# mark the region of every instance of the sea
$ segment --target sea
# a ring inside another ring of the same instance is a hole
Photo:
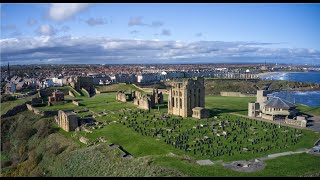
[[[311,90],[307,91],[285,91],[275,92],[267,96],[279,97],[291,102],[298,104],[302,104],[311,107],[315,107],[320,106],[320,90]],[[306,82],[311,82],[315,83],[320,84],[320,72],[282,72],[278,73],[259,76],[263,79],[278,80],[285,80],[289,81]]]

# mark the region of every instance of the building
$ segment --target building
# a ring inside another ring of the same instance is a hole
[[[286,119],[290,118],[295,117],[297,113],[296,106],[292,103],[277,97],[268,97],[267,94],[271,93],[271,91],[259,90],[257,92],[257,101],[255,102],[250,102],[248,105],[248,116],[251,117],[259,117],[265,119],[271,120]]]
[[[75,131],[75,130],[78,126],[78,119],[76,115],[72,112],[67,112],[59,110],[58,112],[58,116],[56,117],[55,118],[57,125],[66,131],[68,132],[71,131]]]
[[[193,112],[203,113],[207,110],[203,110],[199,108],[194,109],[195,107],[199,107],[204,108],[205,106],[205,94],[204,79],[203,77],[199,77],[194,80],[192,79],[185,79],[181,82],[174,82],[172,85],[171,89],[169,90],[168,103],[168,113],[171,114],[178,115],[184,117],[192,117],[203,118],[207,117],[207,113],[203,114],[194,114],[193,116]]]
[[[112,83],[135,83],[137,79],[136,80],[136,75],[134,74],[115,74],[117,75],[112,75],[111,74],[110,79]]]
[[[49,97],[48,100],[50,102],[55,102],[64,101],[64,93],[60,91],[57,90],[52,93],[52,96]]]

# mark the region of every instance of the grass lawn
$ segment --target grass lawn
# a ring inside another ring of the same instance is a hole
[[[155,157],[155,163],[164,166],[169,167],[173,169],[178,170],[187,175],[192,176],[219,176],[223,177],[228,176],[248,176],[246,177],[262,176],[266,177],[271,176],[275,177],[278,176],[301,176],[306,175],[319,174],[320,170],[317,165],[320,164],[320,159],[314,156],[309,154],[304,153],[302,154],[297,154],[286,156],[279,157],[274,159],[269,160],[265,160],[266,166],[263,170],[255,172],[238,172],[230,170],[225,168],[220,164],[209,166],[200,166],[194,163],[191,163],[185,160],[181,160],[176,157],[160,156],[162,157]]]
[[[123,90],[129,92],[131,88],[133,90],[142,92],[142,91],[131,84],[119,83],[118,84],[114,84],[102,86],[96,86],[96,89],[102,93],[111,92],[116,92],[120,90]]]
[[[11,101],[9,101],[1,103],[1,115],[5,114],[6,112],[14,107],[22,104],[26,102],[31,100],[33,98],[37,96],[37,94],[34,95],[23,99],[22,99]]]
[[[213,114],[227,113],[231,113],[231,112],[240,114],[245,115],[247,115],[248,102],[253,102],[257,99],[254,97],[231,97],[213,96],[206,96],[205,99],[205,107],[211,110]]]
[[[127,151],[137,157],[142,157],[146,156],[154,158],[154,164],[163,165],[180,171],[191,176],[277,176],[296,175],[291,173],[290,169],[295,167],[296,164],[287,163],[286,168],[278,169],[276,167],[283,162],[281,159],[291,160],[292,159],[287,157],[295,157],[291,161],[300,161],[314,166],[318,161],[314,160],[310,161],[306,159],[311,156],[307,154],[282,157],[272,160],[267,161],[267,168],[259,172],[253,173],[241,173],[226,169],[222,165],[217,165],[206,167],[201,166],[183,159],[182,157],[187,156],[192,159],[211,159],[212,161],[221,160],[226,161],[250,159],[265,156],[268,154],[289,151],[304,148],[308,148],[312,147],[315,140],[320,137],[319,135],[307,130],[302,130],[302,135],[296,144],[290,144],[292,140],[290,136],[294,135],[295,131],[293,128],[284,127],[272,129],[276,131],[278,141],[274,142],[262,142],[252,146],[248,140],[255,138],[261,138],[265,135],[268,135],[271,131],[263,132],[263,129],[272,128],[273,125],[265,122],[258,122],[255,124],[256,121],[246,120],[236,116],[229,116],[228,120],[232,122],[236,120],[251,122],[257,129],[255,135],[248,133],[252,131],[249,128],[241,133],[228,130],[231,126],[225,129],[231,132],[231,137],[237,135],[242,138],[247,131],[248,135],[243,143],[250,147],[257,147],[254,154],[251,152],[239,154],[235,152],[232,156],[225,154],[215,157],[201,156],[200,150],[196,155],[167,143],[164,140],[168,137],[163,130],[164,137],[152,136],[152,134],[143,136],[141,131],[137,130],[137,126],[127,127],[129,122],[125,125],[122,123],[126,121],[123,117],[128,116],[131,120],[135,117],[138,124],[142,129],[142,120],[150,119],[151,115],[161,116],[161,113],[167,112],[165,104],[159,106],[160,112],[156,108],[149,113],[145,113],[145,118],[134,113],[137,109],[132,102],[119,102],[115,100],[115,93],[98,93],[95,98],[79,98],[80,102],[84,105],[79,107],[67,104],[55,107],[41,107],[44,108],[60,108],[81,109],[86,108],[92,110],[96,113],[101,112],[107,112],[108,116],[95,117],[100,121],[116,122],[99,129],[94,130],[93,133],[86,134],[81,132],[79,134],[93,140],[101,136],[105,137],[109,143],[113,143],[121,145]],[[219,116],[219,119],[201,120],[196,120],[192,118],[186,118],[175,125],[181,125],[180,130],[172,134],[172,138],[180,135],[187,130],[191,130],[193,126],[214,121],[221,120],[222,117],[227,118],[225,112],[234,112],[242,114],[246,114],[247,102],[254,101],[256,98],[240,98],[228,97],[208,96],[206,99],[206,107],[213,110],[214,115]],[[206,135],[217,140],[218,138],[213,136],[210,132],[203,133],[206,129],[196,129],[197,131],[192,138],[197,138],[201,139]],[[281,149],[273,148],[269,150],[258,152],[260,147],[271,145],[277,142]],[[302,175],[306,172],[313,173],[317,171],[311,168],[310,172],[303,169],[294,171],[298,175]],[[167,127],[159,121],[156,125],[157,130],[167,128],[172,130],[173,126]],[[230,146],[235,147],[234,142],[229,142],[221,138],[220,140],[229,148]],[[281,131],[288,131],[288,142],[282,142],[282,139],[286,139],[285,133]],[[178,155],[178,157],[168,157],[169,152]],[[224,149],[223,145],[213,144],[220,149]],[[191,140],[187,143],[194,146],[196,143]],[[62,133],[66,136],[71,136],[71,133]],[[145,129],[153,129],[152,124]],[[276,173],[272,173],[272,169],[276,169]],[[300,156],[307,158],[301,160]],[[217,107],[221,111],[215,111]],[[167,97],[165,94],[164,98],[166,101]],[[207,149],[206,145],[203,146]]]
[[[310,107],[303,105],[298,105],[298,106],[297,108],[302,112],[306,114],[312,115],[315,116],[320,116],[320,106],[316,107]]]
[[[269,154],[296,150],[302,148],[311,148],[316,139],[320,138],[320,134],[315,133],[307,130],[299,130],[292,128],[283,126],[279,128],[276,124],[258,121],[227,114],[232,112],[240,114],[247,115],[248,102],[255,101],[256,97],[234,97],[206,96],[206,108],[211,109],[212,118],[198,120],[191,118],[182,118],[170,115],[166,116],[167,108],[166,103],[161,105],[157,108],[150,111],[139,110],[132,102],[120,102],[115,100],[115,89],[120,89],[124,90],[135,89],[132,85],[118,84],[113,85],[97,87],[98,90],[106,93],[97,94],[92,98],[88,98],[83,96],[71,99],[77,99],[83,106],[75,106],[71,102],[54,106],[38,107],[42,110],[60,110],[89,109],[91,112],[81,113],[77,116],[83,116],[92,113],[98,121],[107,121],[112,123],[99,129],[95,129],[92,133],[79,132],[79,134],[93,140],[102,136],[106,138],[109,143],[114,143],[119,145],[134,156],[139,157],[147,156],[153,158],[155,164],[169,167],[191,176],[296,176],[319,172],[319,169],[315,168],[319,163],[320,159],[308,154],[302,154],[286,156],[266,161],[267,165],[262,171],[251,173],[241,173],[226,169],[222,165],[204,166],[200,166],[194,162],[201,159],[222,160],[225,162],[236,160],[247,160],[265,156]],[[299,106],[302,111],[315,113],[317,108],[313,109]],[[77,141],[75,137],[71,137],[72,133],[63,132],[59,132],[73,141]],[[170,152],[179,156],[174,157],[168,156]],[[167,101],[167,95],[164,95],[164,100]],[[243,148],[247,148],[249,151],[244,151]],[[107,114],[101,115],[102,111]],[[225,132],[228,135],[221,135]],[[208,126],[200,126],[206,124]]]

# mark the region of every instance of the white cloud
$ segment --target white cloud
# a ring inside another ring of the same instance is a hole
[[[54,35],[59,31],[57,30],[53,27],[53,26],[45,24],[46,25],[43,25],[39,26],[37,30],[35,31],[41,35],[53,36]]]
[[[167,61],[182,59],[191,60],[202,58],[211,59],[231,58],[241,60],[250,58],[256,60],[275,59],[279,62],[286,62],[294,60],[297,62],[314,61],[318,61],[320,57],[320,51],[315,49],[297,48],[269,48],[265,47],[271,43],[255,43],[255,45],[251,42],[234,42],[212,41],[199,41],[195,42],[173,41],[147,40],[135,39],[137,40],[98,38],[65,36],[61,37],[47,36],[41,36],[32,38],[13,38],[0,40],[1,50],[1,58],[4,63],[10,59],[20,63],[38,62],[39,59],[46,60],[46,62],[52,62],[63,63],[67,62],[78,63],[87,63],[88,59],[92,63],[97,63],[102,62],[106,63],[111,62],[115,63],[124,62],[139,63],[160,60],[169,60]]]
[[[57,21],[62,21],[70,18],[87,8],[89,5],[90,7],[90,3],[51,3],[49,9],[49,17],[54,20]]]

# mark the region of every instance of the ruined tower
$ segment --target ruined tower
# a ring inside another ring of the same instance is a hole
[[[186,79],[181,82],[174,82],[172,87],[169,91],[168,102],[168,113],[171,114],[178,115],[184,117],[191,117],[193,113],[192,109],[196,107],[205,107],[205,94],[204,79],[203,77],[199,77],[194,80],[192,79]]]

